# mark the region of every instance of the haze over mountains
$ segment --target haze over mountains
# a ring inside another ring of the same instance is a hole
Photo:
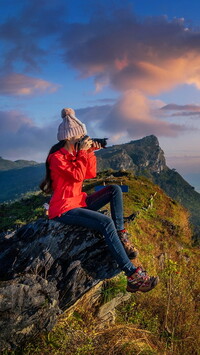
[[[130,171],[137,176],[145,176],[161,187],[168,195],[179,202],[189,210],[191,214],[191,222],[200,229],[200,194],[186,181],[182,177],[175,169],[169,169],[166,163],[164,153],[160,147],[157,137],[151,135],[141,139],[129,142],[124,144],[116,145],[100,150],[96,152],[98,164],[98,172],[102,171],[109,170],[111,175],[113,171]],[[21,160],[13,162],[0,158],[0,185],[1,193],[0,202],[8,201],[18,198],[23,194],[29,191],[35,191],[39,189],[38,186],[44,176],[45,171],[45,167],[44,163],[39,164],[33,161],[27,161]]]
[[[193,173],[191,170],[191,173],[187,173],[181,174],[184,178],[187,181],[193,186],[194,186],[196,191],[199,193],[200,193],[200,174],[198,173]]]

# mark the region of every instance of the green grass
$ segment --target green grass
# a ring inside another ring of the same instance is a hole
[[[27,194],[24,198],[18,201],[11,203],[6,203],[0,204],[0,231],[13,230],[22,226],[23,225],[36,220],[41,217],[45,216],[43,205],[47,200],[46,196],[39,192]]]

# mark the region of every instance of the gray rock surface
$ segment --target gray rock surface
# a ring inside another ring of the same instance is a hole
[[[48,331],[52,328],[56,321],[58,314],[65,310],[73,304],[84,294],[101,280],[113,277],[120,272],[116,263],[113,259],[104,241],[104,237],[97,232],[80,227],[67,226],[55,221],[50,221],[46,219],[42,219],[24,226],[14,233],[1,237],[0,244],[0,349],[13,348],[42,331]]]
[[[121,169],[130,170],[136,174],[140,174],[142,171],[147,170],[151,173],[159,173],[164,170],[168,169],[166,163],[163,150],[160,148],[158,140],[156,136],[150,135],[138,140],[132,141],[128,143],[113,146],[96,152],[98,163],[98,170],[100,171],[112,168],[114,170],[119,170]]]

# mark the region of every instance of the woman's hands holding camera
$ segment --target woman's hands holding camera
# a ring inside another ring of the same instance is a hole
[[[90,137],[84,137],[86,138],[82,139],[81,140],[79,143],[79,149],[82,150],[87,150],[91,148],[93,142],[92,141]]]
[[[95,141],[92,141],[92,146],[89,150],[89,152],[90,152],[101,149],[102,148],[101,144]]]
[[[86,137],[86,138],[80,141],[79,145],[79,149],[82,150],[88,150],[86,151],[91,152],[95,150],[101,149],[101,144],[97,142],[94,142],[90,137]]]

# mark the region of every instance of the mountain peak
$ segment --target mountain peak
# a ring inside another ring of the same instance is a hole
[[[154,135],[148,135],[150,136],[146,136],[140,139],[131,141],[130,143],[139,144],[150,144],[159,146],[159,142],[157,137]]]
[[[97,155],[99,160],[98,170],[104,170],[108,169],[108,166],[115,170],[119,170],[119,162],[123,163],[123,168],[126,170],[133,170],[135,174],[140,174],[147,170],[151,173],[159,173],[167,168],[163,150],[160,148],[159,143],[157,137],[153,135],[149,135],[141,139],[132,141],[128,143],[123,144],[119,145],[114,145],[106,149],[99,151]],[[117,155],[117,159],[113,158]]]

